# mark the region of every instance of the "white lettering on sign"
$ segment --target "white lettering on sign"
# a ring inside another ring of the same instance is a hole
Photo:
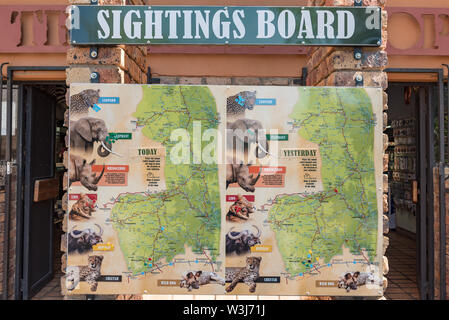
[[[136,10],[131,10],[125,15],[124,22],[124,31],[128,38],[133,39],[139,39],[141,36],[141,28],[142,22],[134,21],[132,21],[132,14],[136,15],[136,17],[140,19],[140,12]]]
[[[193,38],[192,33],[192,10],[185,10],[183,11],[184,19],[184,34],[183,39],[191,39]]]
[[[291,38],[295,31],[296,26],[294,14],[289,10],[283,10],[279,15],[278,24],[278,28],[280,36],[285,39]]]
[[[307,33],[306,34],[305,38],[309,39],[313,39],[314,38],[313,27],[311,18],[310,13],[309,11],[303,11],[301,17],[298,38],[303,38],[303,33]]]
[[[121,22],[120,18],[122,10],[112,10],[113,20],[113,32],[112,39],[121,39],[121,31],[120,33]]]
[[[233,13],[233,19],[236,29],[237,27],[238,35],[235,29],[233,32],[233,37],[236,39],[242,39],[245,35],[245,27],[242,18],[246,17],[245,16],[244,10],[235,10]]]
[[[165,12],[165,16],[166,18],[169,17],[169,39],[178,39],[177,30],[177,17],[181,17],[181,12],[178,10],[169,10]]]
[[[379,29],[380,27],[380,18],[379,20],[380,10],[377,8],[367,8],[366,11],[367,14],[371,14],[366,20],[366,28],[369,30],[375,29]]]
[[[218,39],[243,39],[247,33],[245,22],[245,9],[236,9],[230,12],[227,8],[215,11],[211,16],[211,10],[130,10],[123,14],[123,10],[115,10],[102,9],[98,11],[97,18],[99,28],[97,32],[99,39],[121,39],[125,36],[130,39],[142,39],[142,32],[144,39],[197,39],[209,39],[212,35]],[[301,39],[349,39],[354,35],[356,26],[354,14],[348,10],[317,10],[313,12],[315,16],[311,17],[311,11],[306,9],[296,12],[286,9],[278,13],[268,9],[256,10],[257,18],[257,39],[270,39],[276,36],[285,39],[290,39],[294,37]],[[380,11],[375,8],[369,8],[365,13],[370,14],[365,22],[367,29],[380,28]],[[182,25],[182,33],[178,24]],[[312,23],[316,18],[316,24]]]
[[[275,16],[273,12],[269,10],[257,10],[258,20],[258,31],[257,38],[264,38],[264,39],[273,37],[275,33],[275,27],[273,23]]]
[[[231,22],[229,21],[221,21],[221,15],[224,15],[225,18],[229,18],[229,14],[227,10],[218,10],[214,15],[212,22],[212,25],[213,31],[215,35],[218,39],[222,39],[226,38],[229,39],[230,35],[230,26]]]
[[[337,11],[338,23],[338,29],[337,38],[340,39],[348,39],[352,37],[355,31],[355,20],[353,15],[348,11]]]
[[[110,28],[106,20],[106,18],[109,18],[109,11],[107,10],[101,10],[98,12],[97,19],[99,24],[102,30],[98,30],[98,38],[101,39],[107,39],[110,35]]]
[[[334,21],[334,17],[331,11],[325,10],[321,11],[317,11],[317,34],[316,38],[319,39],[326,39],[326,35],[328,37],[327,38],[331,39],[335,38],[334,31],[334,27],[333,29],[332,24]],[[325,34],[326,29],[327,30],[327,34]]]
[[[205,39],[209,39],[209,18],[210,10],[204,10],[205,16],[204,18],[200,10],[195,10],[196,26],[196,32],[195,39],[201,39],[201,37],[199,34],[200,27]]]

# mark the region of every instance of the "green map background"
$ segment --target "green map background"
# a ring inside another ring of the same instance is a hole
[[[130,272],[136,274],[153,270],[157,263],[159,268],[171,263],[175,256],[185,252],[185,246],[191,246],[194,253],[202,254],[214,264],[219,254],[220,240],[221,214],[217,164],[173,164],[169,155],[178,141],[172,142],[169,137],[174,129],[183,128],[192,136],[194,121],[200,121],[202,130],[218,127],[218,116],[215,99],[207,87],[195,86],[152,86],[143,88],[143,98],[133,116],[143,128],[142,133],[149,139],[159,142],[166,147],[165,179],[166,183],[166,191],[153,194],[132,194],[121,196],[116,202],[111,212],[111,221],[119,236],[120,247],[125,257]],[[166,265],[159,264],[165,259]],[[204,141],[202,147],[209,143]]]
[[[369,97],[365,91],[355,88],[308,88],[308,91],[300,90],[300,96],[290,116],[294,121],[295,126],[299,126],[298,134],[304,138],[319,145],[322,163],[321,172],[324,190],[307,196],[299,195],[282,196],[277,199],[271,208],[268,219],[273,230],[286,267],[286,271],[293,276],[309,273],[317,268],[317,258],[328,264],[334,256],[342,254],[342,246],[348,247],[352,254],[362,254],[362,249],[368,251],[367,262],[376,263],[378,227],[378,213],[374,164],[374,129],[376,122],[372,110],[372,105]]]

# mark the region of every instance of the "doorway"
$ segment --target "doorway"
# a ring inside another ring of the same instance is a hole
[[[60,292],[61,262],[61,240],[63,216],[62,204],[64,167],[63,162],[63,156],[65,149],[65,139],[67,128],[64,127],[65,97],[66,88],[65,84],[34,83],[34,84],[19,84],[18,133],[17,174],[17,189],[22,197],[17,209],[18,213],[17,221],[18,237],[16,274],[19,278],[19,287],[16,291],[16,299],[58,299],[63,297]]]
[[[435,134],[439,128],[439,94],[440,88],[438,83],[390,83],[387,92],[389,98],[388,119],[388,125],[385,132],[388,136],[389,143],[386,152],[388,156],[388,181],[389,187],[388,200],[389,210],[388,214],[390,231],[388,235],[390,241],[386,253],[389,262],[388,285],[385,295],[387,299],[425,300],[434,298],[434,257],[434,191],[433,172],[438,154],[439,136]]]

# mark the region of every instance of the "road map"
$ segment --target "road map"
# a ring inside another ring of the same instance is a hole
[[[382,90],[377,88],[248,86],[72,84],[70,91],[68,230],[68,256],[66,286],[70,294],[185,294],[382,296],[381,252],[382,246]]]

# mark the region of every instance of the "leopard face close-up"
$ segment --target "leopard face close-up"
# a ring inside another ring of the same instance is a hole
[[[239,115],[243,116],[246,110],[252,110],[256,102],[256,91],[252,92],[253,91],[243,91],[235,95],[227,98],[227,115]]]
[[[90,107],[99,102],[100,94],[100,89],[96,90],[90,89],[86,89],[77,94],[72,95],[70,98],[70,114],[87,114]]]

